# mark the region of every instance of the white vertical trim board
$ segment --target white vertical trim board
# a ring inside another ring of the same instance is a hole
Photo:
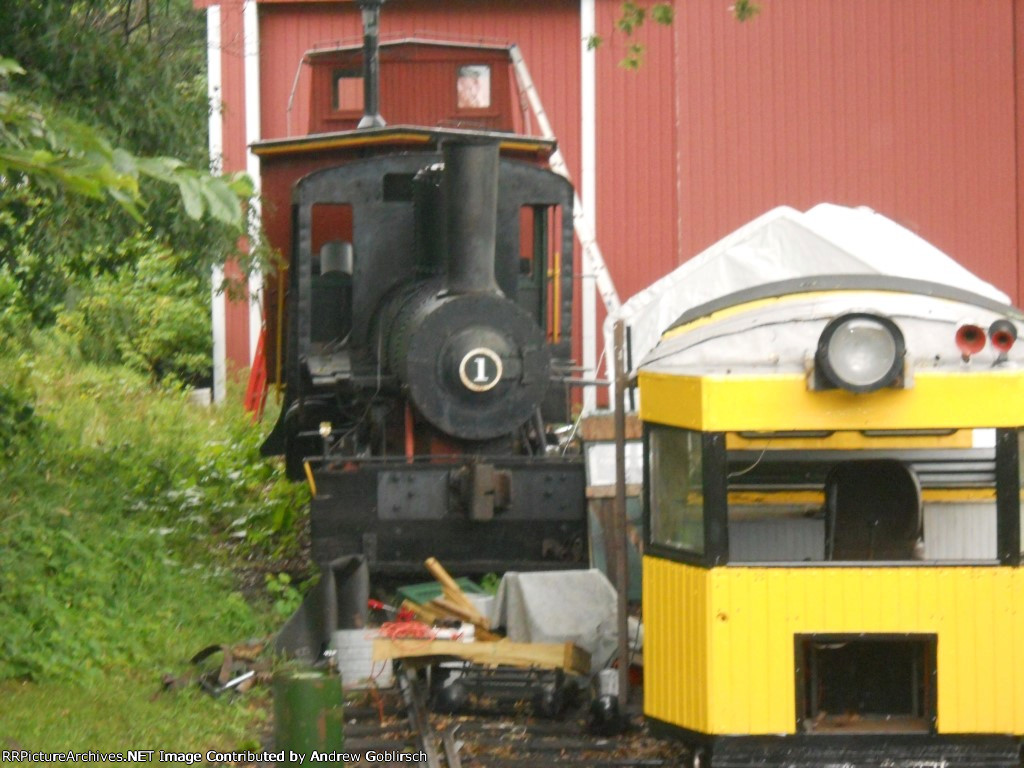
[[[208,129],[210,169],[213,174],[222,172],[223,164],[222,68],[221,63],[221,8],[216,4],[207,8],[206,14],[207,34],[207,64],[209,119]],[[226,298],[221,289],[224,275],[222,266],[213,266],[211,278],[211,321],[213,341],[213,397],[215,402],[223,401],[226,394]]]
[[[246,0],[243,6],[245,107],[245,131],[247,148],[261,138],[260,111],[260,48],[258,6],[256,0]],[[251,363],[254,358],[257,345],[262,328],[262,310],[263,276],[259,269],[250,273],[248,285],[249,299],[249,358]],[[261,219],[259,161],[251,149],[247,149],[246,169],[254,184],[254,190],[249,227],[251,248],[257,244]]]
[[[580,196],[585,219],[593,224],[596,238],[596,67],[595,51],[588,47],[588,41],[596,31],[596,0],[580,0],[581,51],[581,124],[580,128],[581,144],[581,165]],[[596,293],[595,276],[589,266],[589,260],[584,259],[582,279],[580,285],[582,317],[582,351],[583,377],[592,380],[597,378],[597,362]],[[586,386],[583,390],[583,412],[590,412],[596,409],[596,386]]]

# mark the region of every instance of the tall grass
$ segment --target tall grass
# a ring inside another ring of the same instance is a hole
[[[158,385],[124,368],[82,364],[58,335],[48,334],[17,355],[0,353],[0,391],[0,424],[19,418],[0,443],[0,748],[11,742],[35,749],[57,747],[96,749],[96,745],[72,743],[77,735],[92,742],[103,732],[112,748],[142,730],[191,750],[193,738],[226,747],[247,741],[260,726],[260,713],[187,694],[172,701],[149,702],[163,672],[180,669],[182,661],[207,644],[235,642],[269,634],[276,620],[265,604],[249,602],[237,588],[236,569],[251,559],[293,555],[306,489],[284,481],[280,468],[257,456],[261,433],[236,403],[209,408],[190,405],[183,390]],[[192,724],[192,733],[176,724],[161,725],[169,715]],[[148,748],[124,742],[120,749]]]

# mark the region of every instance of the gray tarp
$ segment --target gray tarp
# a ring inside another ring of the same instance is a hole
[[[507,572],[501,581],[491,616],[492,624],[505,627],[508,639],[519,642],[572,642],[591,654],[591,669],[596,672],[608,665],[616,651],[616,591],[606,577],[597,569],[524,573]]]

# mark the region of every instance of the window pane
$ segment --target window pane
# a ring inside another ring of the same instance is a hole
[[[333,72],[333,80],[334,86],[332,96],[332,106],[335,111],[344,111],[349,112],[362,111],[364,104],[364,88],[361,70],[346,70],[338,69]]]
[[[702,480],[701,433],[686,430],[662,427],[653,427],[650,434],[650,459],[652,540],[656,543],[700,554],[704,553],[704,526]]]
[[[457,82],[457,108],[462,109],[476,109],[487,108],[491,106],[490,87],[490,67],[486,65],[467,65],[459,67]]]

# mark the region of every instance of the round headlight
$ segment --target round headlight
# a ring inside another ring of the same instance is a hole
[[[863,313],[842,315],[831,321],[820,336],[816,358],[818,368],[829,383],[856,393],[870,392],[892,384],[901,374],[905,348],[904,339],[898,327],[889,318]]]

